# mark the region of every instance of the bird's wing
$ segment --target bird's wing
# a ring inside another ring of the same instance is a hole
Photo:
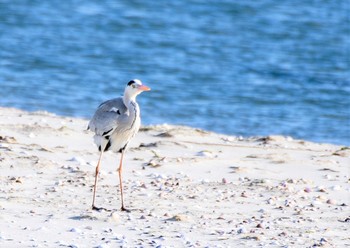
[[[123,102],[122,98],[121,97],[112,99],[102,103],[98,108],[90,121],[88,125],[88,129],[92,130],[97,135],[104,136],[109,135],[118,127],[119,121],[120,116],[126,113],[127,109]]]

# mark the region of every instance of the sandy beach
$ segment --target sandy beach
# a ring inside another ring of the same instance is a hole
[[[91,207],[94,173],[99,154],[93,142],[92,133],[86,130],[88,120],[58,116],[45,112],[30,112],[0,107],[0,247],[307,247],[350,247],[349,229],[350,221],[350,186],[349,181],[350,149],[342,146],[314,143],[289,137],[276,136],[243,138],[218,134],[187,127],[166,125],[143,126],[126,153],[123,173],[124,177],[124,196],[126,206],[131,212],[121,212],[117,169],[120,155],[108,152],[103,157],[97,192],[96,205],[111,211],[92,211]]]

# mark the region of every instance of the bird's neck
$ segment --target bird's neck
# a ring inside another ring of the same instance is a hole
[[[136,102],[136,95],[130,95],[126,93],[125,93],[123,97],[123,102],[126,107],[129,108],[131,102]]]
[[[137,105],[136,100],[136,95],[132,96],[125,94],[123,97],[123,102],[126,107],[127,111],[126,110],[126,115],[129,116],[130,114],[134,115],[135,113],[135,118],[137,114],[138,115]]]

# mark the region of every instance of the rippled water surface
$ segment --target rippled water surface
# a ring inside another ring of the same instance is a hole
[[[256,135],[281,134],[315,141],[350,145],[350,66],[349,51],[350,43],[349,2],[344,0],[320,1],[231,0],[213,1],[185,0],[173,1],[132,1],[34,0],[0,0],[0,106],[8,106],[31,110],[47,110],[58,114],[89,118],[101,101],[120,95],[126,83],[133,78],[139,78],[152,87],[153,91],[145,93],[138,98],[141,105],[144,124],[168,123],[189,125],[223,133],[247,136]]]

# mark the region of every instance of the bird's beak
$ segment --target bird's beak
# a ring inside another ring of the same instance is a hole
[[[148,86],[144,85],[140,85],[139,87],[138,85],[138,89],[142,91],[150,91],[151,90]]]

